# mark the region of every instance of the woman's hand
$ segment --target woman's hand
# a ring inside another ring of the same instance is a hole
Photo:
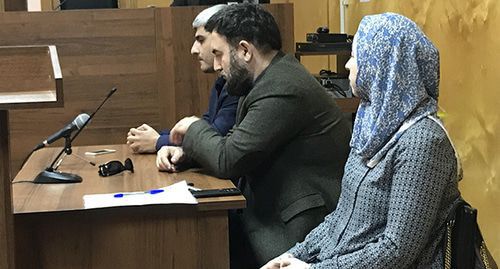
[[[294,269],[308,269],[310,268],[310,264],[308,264],[298,259],[292,257],[290,258],[286,258],[281,261],[281,267],[279,268]]]
[[[282,261],[286,259],[290,259],[294,256],[288,253],[283,253],[283,254],[271,260],[262,267],[259,269],[278,269],[282,268]]]

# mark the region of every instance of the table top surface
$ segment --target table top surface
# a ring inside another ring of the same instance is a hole
[[[90,194],[141,191],[165,187],[174,183],[184,180],[201,189],[214,189],[235,187],[230,180],[216,178],[202,173],[201,169],[192,169],[183,172],[175,173],[159,172],[156,166],[156,154],[134,154],[127,145],[101,145],[97,146],[91,146],[73,147],[73,154],[65,157],[57,171],[79,174],[84,180],[80,183],[58,184],[35,184],[27,181],[33,181],[37,174],[50,165],[62,148],[43,148],[32,155],[14,179],[12,184],[13,210],[14,214],[73,211],[78,210],[99,210],[97,209],[84,209],[83,195]],[[242,195],[233,196],[202,198],[198,199],[198,204],[193,206],[200,211],[244,208],[246,201]],[[123,163],[126,158],[130,158],[134,166],[134,173],[127,171],[108,177],[99,177],[98,172],[98,166],[112,160],[118,160]],[[86,156],[85,152],[99,149],[115,149],[117,152],[96,156]],[[95,167],[79,156],[95,163]],[[159,205],[167,207],[174,207],[178,205]]]

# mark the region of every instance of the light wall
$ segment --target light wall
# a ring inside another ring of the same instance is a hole
[[[498,32],[500,25],[500,3],[496,0],[407,0],[403,1],[385,0],[372,0],[364,4],[357,0],[349,0],[347,12],[349,33],[353,35],[361,19],[365,15],[392,11],[403,14],[417,22],[439,49],[441,60],[440,106],[445,124],[461,156],[464,172],[464,177],[459,186],[462,194],[479,212],[478,218],[483,235],[491,252],[496,260],[500,262],[500,165],[500,36]],[[295,26],[295,36],[297,41],[303,41],[306,32],[314,31],[319,25],[329,25],[331,29],[338,30],[339,12],[339,0],[274,0],[273,2],[294,2]],[[306,63],[313,73],[317,65],[328,64],[325,59]]]

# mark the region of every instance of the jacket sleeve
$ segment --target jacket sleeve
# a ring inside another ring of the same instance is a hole
[[[197,121],[190,126],[184,138],[183,145],[185,153],[211,172],[216,176],[224,178],[235,178],[253,170],[265,160],[277,148],[286,143],[300,131],[309,117],[304,114],[299,96],[291,94],[271,94],[255,98],[248,106],[246,114],[237,127],[233,128],[232,132],[225,136],[221,135],[216,131],[205,121]]]
[[[307,262],[314,259],[318,254],[321,249],[321,245],[322,243],[321,239],[328,236],[329,226],[332,225],[331,219],[332,213],[326,216],[324,221],[310,232],[306,237],[303,242],[296,243],[296,245],[286,252],[292,254],[296,258],[301,260]]]

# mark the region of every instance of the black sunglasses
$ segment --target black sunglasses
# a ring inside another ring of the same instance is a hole
[[[100,176],[105,177],[109,176],[114,175],[123,171],[128,170],[132,172],[133,173],[134,171],[133,164],[130,158],[127,158],[123,165],[120,161],[114,160],[116,161],[110,161],[106,163],[99,166],[99,168],[98,172]]]

